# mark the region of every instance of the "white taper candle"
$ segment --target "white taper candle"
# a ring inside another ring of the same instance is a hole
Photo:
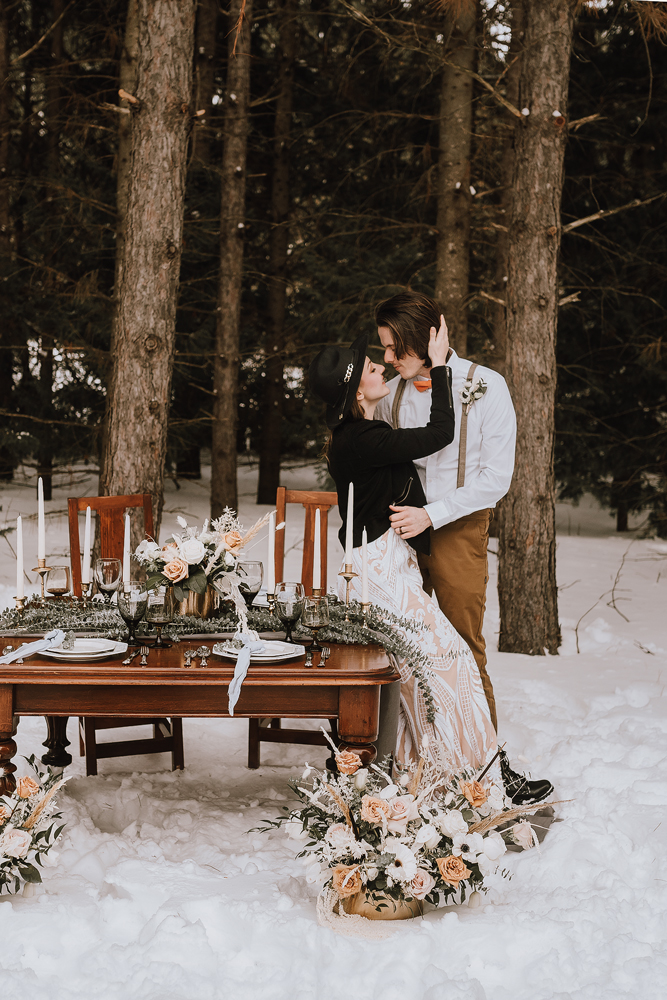
[[[346,523],[345,550],[345,564],[349,566],[352,562],[353,536],[354,493],[354,488],[353,481],[349,483]]]
[[[368,592],[368,562],[367,539],[367,531],[365,526],[362,533],[362,603],[368,603],[369,599]]]
[[[82,584],[89,584],[91,581],[91,507],[87,505],[86,513],[84,539],[84,547],[81,580]]]
[[[321,533],[320,508],[318,507],[315,511],[314,542],[313,571],[313,589],[322,589],[321,559],[320,557],[321,549]]]
[[[17,569],[16,598],[24,598],[24,573],[23,550],[22,517],[18,515],[16,523],[16,547]]]
[[[130,553],[130,517],[126,513],[125,518],[124,547],[123,552],[123,583],[129,583],[131,578]]]
[[[268,540],[267,563],[267,593],[272,596],[275,592],[275,542],[276,520],[276,512],[272,511],[269,520]]]
[[[38,483],[38,560],[46,560],[45,531],[45,510],[44,503],[43,480],[39,476]]]

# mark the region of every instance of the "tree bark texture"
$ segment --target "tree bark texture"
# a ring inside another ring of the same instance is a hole
[[[245,223],[246,163],[250,85],[252,4],[247,0],[242,27],[237,38],[235,29],[241,10],[241,0],[232,0],[229,11],[228,34],[228,65],[224,112],[224,142],[221,169],[220,261],[213,382],[215,399],[212,434],[211,517],[218,517],[226,505],[238,510],[237,481],[237,456],[238,392],[243,251],[243,231]]]
[[[507,279],[509,236],[509,224],[512,214],[515,134],[517,127],[517,119],[506,111],[503,122],[504,135],[502,145],[500,182],[503,189],[501,195],[499,221],[506,229],[497,231],[496,246],[496,269],[494,293],[498,298],[505,299],[507,288]],[[524,35],[523,22],[523,3],[518,0],[512,7],[511,38],[508,56],[509,69],[505,77],[505,98],[516,107],[519,101],[519,82]],[[507,349],[507,322],[505,305],[492,304],[493,335],[493,356],[492,367],[502,375],[506,375]]]
[[[278,73],[278,94],[275,111],[271,202],[272,210],[272,226],[270,238],[268,294],[268,335],[266,343],[266,379],[263,401],[262,437],[257,502],[261,504],[274,504],[280,479],[281,439],[284,393],[285,320],[286,304],[290,201],[289,178],[290,136],[292,113],[294,67],[298,45],[295,0],[284,0],[280,12],[280,59]]]
[[[452,345],[459,355],[465,356],[467,349],[467,312],[469,285],[470,221],[471,204],[470,177],[473,112],[473,79],[465,70],[474,71],[476,66],[476,23],[478,6],[476,2],[463,5],[447,18],[448,39],[446,52],[450,65],[444,65],[441,85],[440,100],[439,150],[437,180],[437,204],[436,297],[444,308]]]
[[[158,535],[162,509],[164,472],[174,351],[176,311],[182,238],[187,148],[192,122],[192,70],[196,0],[182,0],[177,4],[164,0],[138,0],[137,84],[135,94],[139,103],[132,105],[132,138],[130,176],[124,242],[119,267],[114,319],[114,334],[104,486],[104,495],[150,493],[153,498],[155,530]],[[133,531],[133,541],[142,535],[138,525]]]
[[[508,255],[507,323],[508,351],[507,375],[517,414],[517,456],[513,483],[504,504],[499,536],[500,650],[537,655],[557,652],[560,643],[555,566],[555,518],[553,458],[556,373],[555,345],[558,308],[557,266],[561,227],[560,214],[566,134],[566,110],[575,0],[524,0],[525,37],[520,79],[519,106],[530,111],[516,130],[514,192]]]
[[[211,137],[214,131],[210,120],[213,110],[212,100],[215,84],[215,67],[216,33],[218,5],[216,0],[199,0],[197,13],[195,50],[195,101],[196,111],[204,110],[206,114],[198,119],[193,133],[192,152],[193,158],[205,164],[211,164]]]
[[[118,114],[118,143],[116,161],[116,280],[118,280],[118,273],[123,250],[131,168],[132,142],[132,125],[133,115]],[[139,27],[138,16],[138,0],[128,0],[124,37],[119,64],[119,88],[134,96],[137,85],[137,52]],[[120,102],[125,109],[130,109],[130,102],[124,100]]]
[[[9,168],[12,93],[9,81],[9,23],[7,9],[8,5],[7,0],[0,0],[0,255],[3,267],[6,267],[14,251],[14,240],[11,216],[11,190]]]

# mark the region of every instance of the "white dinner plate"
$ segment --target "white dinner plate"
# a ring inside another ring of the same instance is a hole
[[[74,645],[72,649],[67,649],[63,645],[51,647],[52,652],[70,655],[88,655],[98,653],[107,652],[113,649],[116,644],[115,640],[110,639],[82,638],[74,638]]]
[[[46,657],[65,662],[85,662],[103,660],[119,654],[125,653],[128,648],[127,643],[107,640],[85,640],[87,643],[95,642],[104,643],[105,648],[83,652],[63,650],[60,648],[52,648],[41,652],[37,655]],[[77,643],[84,640],[76,640]]]
[[[267,663],[279,660],[295,659],[304,655],[303,648],[287,642],[263,640],[265,649],[263,653],[251,653],[251,663]],[[213,645],[213,654],[232,659],[237,659],[240,650],[230,648],[227,643],[223,642]]]

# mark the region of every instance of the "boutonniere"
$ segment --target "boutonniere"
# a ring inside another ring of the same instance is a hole
[[[466,413],[468,413],[474,402],[482,397],[487,392],[487,385],[482,378],[474,380],[467,379],[463,386],[458,392]]]

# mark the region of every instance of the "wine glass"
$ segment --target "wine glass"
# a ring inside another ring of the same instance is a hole
[[[317,641],[317,634],[319,630],[329,624],[329,613],[328,600],[326,596],[320,597],[305,597],[305,604],[303,612],[303,624],[314,633],[314,640],[310,648],[309,652],[322,651],[322,647]]]
[[[254,599],[259,592],[263,581],[263,566],[262,562],[256,561],[239,562],[236,569],[237,574],[241,579],[239,586],[239,590],[249,608],[252,604]]]
[[[105,605],[110,605],[111,600],[111,596],[118,588],[120,582],[122,569],[121,559],[104,557],[96,559],[95,568],[95,577],[98,588],[104,595]]]
[[[157,638],[155,642],[151,644],[152,647],[165,648],[173,646],[171,642],[165,642],[162,638],[162,628],[173,620],[174,612],[174,601],[173,588],[169,586],[158,586],[149,591],[147,597],[146,620],[156,626]]]
[[[299,620],[304,610],[305,600],[305,591],[302,584],[290,582],[281,582],[276,585],[275,592],[275,614],[285,626],[286,636],[285,642],[292,643],[292,629]]]
[[[67,566],[57,566],[49,569],[46,577],[45,586],[47,592],[56,597],[61,597],[70,591],[70,568]]]
[[[120,614],[128,627],[127,645],[133,647],[142,645],[141,641],[136,638],[136,629],[138,624],[145,615],[148,602],[148,593],[142,587],[141,582],[125,582],[120,585],[117,592],[118,608]]]

